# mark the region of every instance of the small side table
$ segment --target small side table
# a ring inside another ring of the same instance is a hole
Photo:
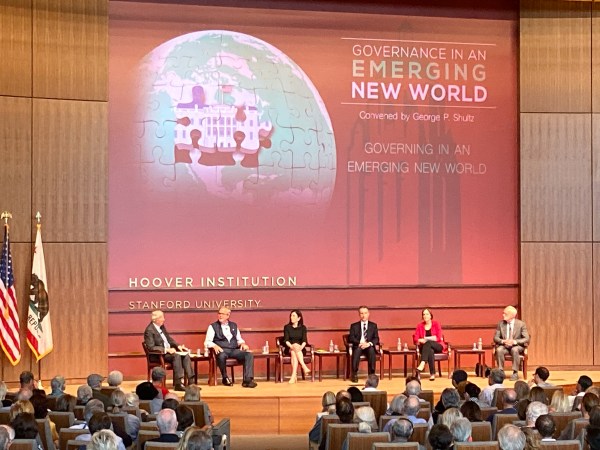
[[[391,348],[383,350],[383,354],[388,356],[388,377],[391,381],[392,377],[392,371],[393,367],[392,364],[392,360],[393,356],[400,355],[404,357],[404,377],[407,377],[407,369],[408,367],[407,360],[410,355],[411,359],[411,367],[414,368],[415,362],[415,350],[413,349],[399,350]]]
[[[338,351],[339,352],[332,352],[320,350],[316,350],[314,354],[316,358],[317,362],[317,367],[319,379],[320,383],[322,380],[322,370],[323,358],[327,358],[336,357],[336,378],[340,379],[339,378],[340,363],[340,359],[344,360],[346,357],[346,353]]]
[[[454,366],[455,370],[461,367],[460,363],[460,359],[461,355],[478,355],[478,363],[483,367],[485,367],[485,349],[480,350],[476,349],[457,349],[453,349],[454,353]]]
[[[209,354],[209,356],[205,356],[201,353],[199,354],[193,353],[189,354],[191,362],[194,364],[194,372],[195,374],[194,379],[194,383],[198,385],[198,362],[206,361],[209,365],[208,377],[209,381],[208,382],[210,386],[212,375],[212,359]]]
[[[262,353],[261,351],[255,350],[257,351],[252,351],[255,360],[258,359],[265,359],[266,361],[266,369],[267,381],[270,381],[270,374],[271,372],[270,367],[271,369],[270,363],[271,359],[277,360],[279,358],[279,354],[278,352],[274,353],[273,352],[267,353]],[[275,382],[278,382],[277,377],[275,377]]]

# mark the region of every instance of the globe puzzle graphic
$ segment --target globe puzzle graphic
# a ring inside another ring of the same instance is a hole
[[[231,31],[211,30],[190,33],[165,42],[146,55],[139,65],[139,101],[136,121],[143,131],[139,133],[140,163],[144,164],[146,180],[156,189],[171,190],[195,185],[199,198],[203,195],[253,204],[322,207],[329,203],[334,187],[336,171],[336,146],[331,122],[323,100],[312,82],[298,65],[274,46],[252,36]]]

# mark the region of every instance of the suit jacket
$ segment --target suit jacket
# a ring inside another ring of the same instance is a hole
[[[514,339],[517,345],[524,347],[529,344],[530,338],[525,322],[524,322],[515,318],[514,323],[512,336],[507,336],[508,332],[508,323],[503,320],[498,323],[495,333],[494,338],[494,343],[497,345],[501,345],[501,341],[504,339]]]
[[[165,353],[164,341],[160,334],[156,329],[156,328],[152,322],[146,327],[144,334],[144,341],[149,350],[154,351],[159,351]],[[169,334],[163,324],[161,328],[168,342],[171,347],[177,348],[178,344]]]
[[[359,345],[361,340],[362,334],[362,327],[361,320],[352,324],[351,325],[348,340],[349,343],[355,347]],[[378,328],[376,323],[369,321],[367,323],[367,334],[366,341],[372,343],[374,347],[379,344]]]

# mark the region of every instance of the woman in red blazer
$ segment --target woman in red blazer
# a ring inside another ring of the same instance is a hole
[[[433,320],[433,315],[429,308],[425,308],[422,312],[423,321],[417,324],[416,330],[413,336],[414,343],[420,347],[421,359],[417,368],[417,376],[420,377],[420,373],[424,370],[426,362],[429,364],[430,374],[430,380],[435,380],[435,364],[434,357],[435,353],[440,353],[444,351],[445,345],[443,338],[441,326],[438,321]]]

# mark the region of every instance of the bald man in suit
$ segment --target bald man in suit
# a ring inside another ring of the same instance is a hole
[[[513,306],[507,306],[503,312],[503,320],[498,323],[494,338],[494,342],[496,346],[496,356],[499,369],[503,368],[506,354],[510,353],[513,359],[513,373],[510,379],[514,381],[518,379],[520,356],[524,351],[525,347],[529,345],[530,337],[525,322],[516,319],[517,311]]]

